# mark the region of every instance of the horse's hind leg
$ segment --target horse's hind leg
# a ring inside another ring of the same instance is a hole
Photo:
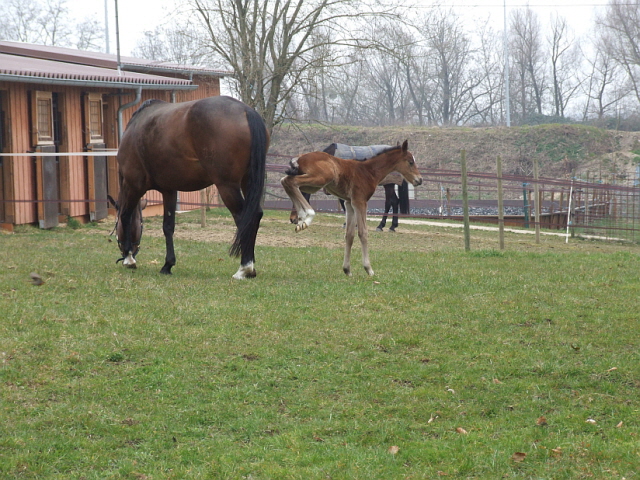
[[[175,227],[175,215],[177,204],[177,192],[167,192],[163,193],[163,207],[164,211],[163,222],[163,231],[166,242],[166,252],[165,263],[160,272],[163,274],[172,274],[171,269],[176,263],[173,239]]]
[[[398,197],[395,192],[395,187],[396,186],[392,185],[389,195],[392,209],[393,209],[392,224],[389,231],[395,232],[395,230],[398,226],[399,220],[398,216],[399,210],[399,205],[400,201]]]
[[[219,194],[223,202],[232,215],[237,227],[240,215],[244,206],[244,199],[240,189],[234,186],[221,185],[217,185]],[[238,279],[252,278],[256,276],[254,253],[255,240],[257,236],[257,232],[262,214],[262,209],[255,220],[252,247],[252,248],[241,251],[241,260],[239,269],[232,277]]]

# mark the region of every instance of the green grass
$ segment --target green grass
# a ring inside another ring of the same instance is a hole
[[[352,255],[354,277],[342,274],[341,218],[319,214],[309,231],[294,234],[283,213],[266,213],[257,251],[258,278],[239,282],[231,279],[238,262],[226,256],[232,232],[230,217],[211,212],[206,233],[228,232],[228,241],[176,240],[178,262],[171,277],[159,275],[165,248],[157,218],[147,223],[137,271],[116,265],[117,247],[106,240],[111,224],[50,231],[22,228],[12,235],[0,235],[0,266],[0,477],[51,479],[219,479],[592,478],[638,478],[640,467],[640,362],[638,346],[639,247],[549,238],[536,246],[530,238],[507,235],[507,251],[497,251],[495,234],[472,231],[472,252],[464,253],[461,230],[401,226],[397,234],[370,232],[371,258],[376,275],[369,279],[359,264],[359,248]],[[177,232],[200,232],[197,213],[178,217]],[[38,272],[46,282],[38,287],[29,283],[29,272]],[[527,454],[522,462],[512,457],[517,451]]]

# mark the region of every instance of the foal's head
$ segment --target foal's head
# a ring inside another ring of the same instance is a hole
[[[130,238],[129,246],[125,237],[124,226],[121,220],[121,211],[119,202],[117,202],[108,194],[108,200],[117,211],[115,231],[119,248],[123,256],[118,261],[124,261],[124,265],[135,268],[135,257],[139,251],[143,228],[142,210],[147,206],[147,199],[140,200],[138,207],[134,209],[131,217]]]
[[[422,185],[423,179],[417,167],[413,154],[408,149],[408,140],[405,140],[400,148],[396,150],[398,157],[396,161],[396,171],[403,175],[403,176],[407,181],[415,186]]]

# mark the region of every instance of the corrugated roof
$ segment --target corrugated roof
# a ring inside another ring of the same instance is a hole
[[[188,90],[198,88],[191,80],[154,75],[123,71],[100,67],[76,64],[59,61],[46,60],[15,55],[0,53],[0,80],[60,84],[66,84],[86,86],[99,86],[116,88],[121,87],[139,87],[151,89],[165,89]]]
[[[117,55],[109,54],[98,52],[93,52],[61,47],[30,44],[18,42],[0,41],[0,53],[5,53],[27,57],[66,62],[76,64],[107,68],[117,69]],[[199,66],[185,65],[168,62],[162,62],[125,56],[121,56],[121,69],[145,73],[151,72],[166,73],[174,72],[184,74],[194,74],[221,77],[228,76],[231,72]]]

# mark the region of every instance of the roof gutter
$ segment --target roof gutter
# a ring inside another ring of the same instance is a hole
[[[123,135],[124,129],[123,124],[123,120],[122,115],[124,110],[138,104],[140,102],[142,95],[142,88],[139,86],[136,90],[136,96],[134,100],[119,107],[117,113],[118,135],[118,145],[119,145]]]
[[[85,87],[112,88],[129,88],[134,89],[141,88],[147,90],[195,90],[199,86],[195,84],[150,83],[136,82],[116,81],[94,80],[68,79],[22,75],[4,74],[0,73],[0,81],[28,83],[36,84],[59,85]]]

